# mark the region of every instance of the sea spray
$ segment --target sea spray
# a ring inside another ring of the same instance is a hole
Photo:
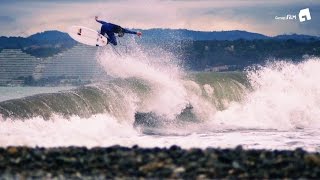
[[[189,104],[186,90],[183,85],[181,80],[184,75],[184,71],[179,66],[172,54],[159,49],[155,50],[152,50],[153,54],[149,56],[148,50],[142,50],[140,46],[136,45],[129,53],[124,53],[120,56],[109,55],[110,54],[110,49],[106,48],[99,54],[97,58],[100,63],[108,74],[116,78],[127,78],[134,77],[148,81],[151,85],[152,93],[144,104],[139,110],[147,112],[151,111],[155,113],[172,119],[181,112],[181,110]]]
[[[270,128],[274,129],[283,130],[313,127],[320,127],[320,95],[320,78],[319,74],[320,64],[319,58],[313,58],[297,64],[283,61],[270,63],[265,66],[261,66],[256,69],[247,72],[248,79],[253,90],[240,103],[233,103],[228,109],[218,112],[212,120],[213,127],[218,124],[224,124],[226,127],[235,126],[234,128],[253,128],[266,129]]]
[[[63,116],[54,115],[50,120],[44,121],[39,117],[31,118],[26,121],[20,121],[7,119],[6,121],[1,121],[0,132],[1,135],[0,142],[1,147],[13,145],[20,146],[41,146],[45,147],[66,146],[74,145],[75,146],[85,146],[89,147],[100,146],[107,146],[119,144],[119,142],[127,140],[128,145],[134,145],[136,142],[129,140],[133,137],[138,137],[139,132],[132,128],[132,124],[128,122],[123,122],[119,123],[119,120],[105,113],[92,116],[89,118],[81,118],[78,116],[70,116],[67,121]]]

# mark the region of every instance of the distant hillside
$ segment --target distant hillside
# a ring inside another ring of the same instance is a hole
[[[246,40],[224,41],[194,41],[185,45],[181,49],[182,58],[187,68],[194,70],[199,70],[210,69],[211,67],[224,66],[234,67],[239,69],[254,64],[262,64],[269,60],[290,60],[295,62],[299,62],[305,58],[315,56],[320,58],[320,40],[316,41],[305,42],[293,40],[292,39],[279,41],[272,39],[267,39],[265,40]]]
[[[320,40],[320,37],[305,35],[294,34],[288,35],[280,35],[273,37],[266,36],[262,34],[244,31],[235,30],[231,31],[215,31],[209,32],[201,31],[197,31],[182,29],[150,29],[148,30],[141,30],[143,34],[142,42],[151,42],[155,43],[160,41],[175,40],[226,40],[230,41],[242,39],[245,40],[273,39],[280,40],[285,40],[292,39],[297,41],[301,41]],[[48,31],[37,33],[26,38],[18,37],[0,37],[0,48],[17,48],[26,47],[32,45],[41,45],[48,44],[52,45],[63,44],[74,44],[75,42],[68,34],[63,32],[52,30],[53,31]]]
[[[146,44],[164,45],[169,43],[173,44],[172,41],[227,41],[246,40],[250,41],[257,40],[274,40],[283,41],[292,40],[302,42],[310,42],[320,40],[320,38],[315,36],[293,34],[291,35],[281,35],[273,37],[266,36],[261,34],[243,31],[236,30],[232,31],[215,31],[211,32],[195,31],[183,29],[151,29],[147,30],[141,30],[143,33],[143,38],[139,39],[139,43]],[[37,33],[26,38],[20,37],[0,37],[0,51],[5,48],[14,48],[23,50],[25,52],[38,57],[44,57],[51,56],[62,51],[72,47],[77,43],[66,33],[58,31],[44,31],[46,32]]]
[[[292,39],[298,41],[309,41],[320,40],[320,37],[312,36],[308,35],[292,34],[290,35],[280,35],[273,37],[274,39],[283,40],[287,40]]]
[[[66,33],[65,33],[58,31],[44,31],[46,32],[37,33],[28,37],[27,39],[29,39],[38,43],[49,43],[53,44],[58,43],[67,43],[73,41],[73,39]]]
[[[34,56],[41,57],[46,57],[51,56],[69,48],[73,47],[73,46],[78,43],[71,38],[70,38],[68,34],[58,31],[46,31],[44,32],[35,34],[30,36],[26,38],[20,37],[0,37],[0,52],[2,51],[1,50],[6,48],[15,49],[20,49],[25,52]]]
[[[0,37],[0,49],[7,48],[15,48],[19,49],[34,44],[34,42],[32,42],[32,40],[26,38],[20,37]]]
[[[164,39],[185,40],[232,40],[243,39],[247,40],[260,39],[266,39],[271,37],[269,37],[261,34],[243,31],[236,30],[232,31],[214,31],[210,32],[200,31],[195,31],[183,29],[150,29],[148,30],[141,30],[143,33],[144,38],[160,39]]]

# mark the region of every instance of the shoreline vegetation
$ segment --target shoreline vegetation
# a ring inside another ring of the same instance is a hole
[[[305,178],[316,179],[320,177],[320,154],[317,152],[308,152],[301,149],[289,150],[244,150],[241,146],[231,149],[208,148],[203,150],[201,149],[183,149],[177,146],[173,146],[169,148],[141,148],[137,146],[130,148],[118,146],[110,147],[97,147],[89,149],[85,147],[68,147],[46,148],[14,147],[0,148],[0,177],[4,179],[16,178],[20,179],[29,178],[33,179],[54,178],[79,178],[94,179],[117,178],[154,178],[193,179],[232,178],[249,179],[256,178],[260,179],[285,178]]]

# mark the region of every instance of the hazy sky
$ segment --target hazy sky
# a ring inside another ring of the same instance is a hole
[[[66,31],[71,25],[83,25],[95,29],[99,29],[99,24],[94,21],[94,16],[98,15],[101,19],[118,24],[124,27],[144,29],[153,28],[183,28],[195,30],[208,31],[243,30],[260,33],[267,35],[289,34],[294,33],[316,35],[320,36],[320,0],[226,0],[222,1],[206,0],[0,0],[0,36],[27,36],[37,32],[41,32],[47,30],[55,30]],[[299,9],[310,8],[312,20],[304,22],[299,22],[298,17]],[[274,18],[288,15],[296,15],[297,20],[277,20]]]

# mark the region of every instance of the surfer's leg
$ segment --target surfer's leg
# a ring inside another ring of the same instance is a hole
[[[108,41],[112,44],[116,46],[117,45],[117,41],[114,33],[112,32],[107,32],[108,37]]]

